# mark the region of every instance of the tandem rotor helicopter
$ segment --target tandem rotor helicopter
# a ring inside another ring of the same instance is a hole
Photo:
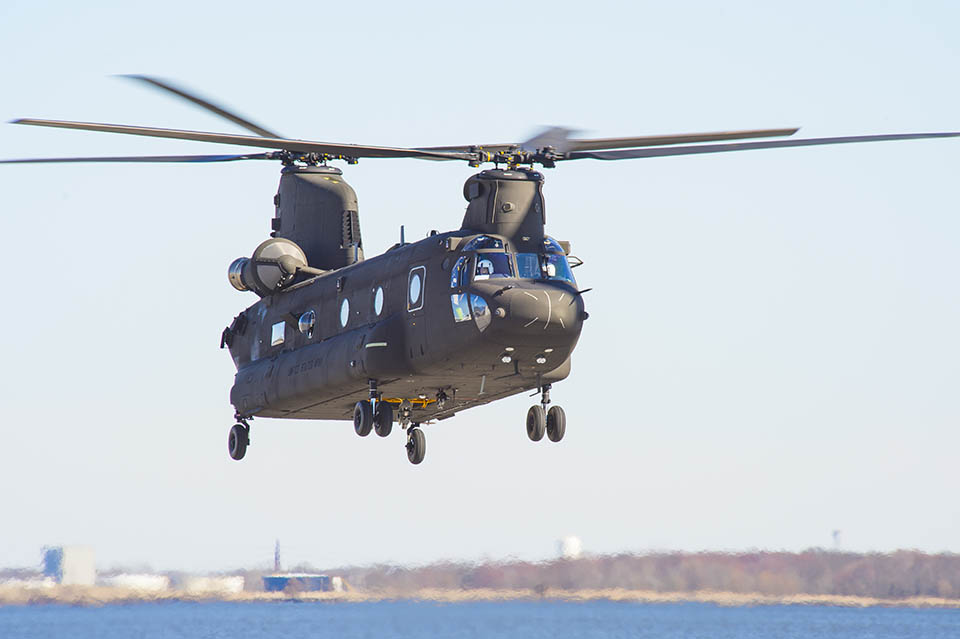
[[[228,349],[237,370],[230,396],[237,423],[229,430],[228,451],[233,460],[243,459],[250,441],[250,422],[255,418],[352,420],[357,435],[389,436],[396,421],[404,431],[408,461],[421,464],[427,449],[421,424],[447,419],[462,411],[523,392],[536,391],[541,400],[526,412],[526,433],[531,440],[561,441],[566,431],[566,413],[550,399],[551,386],[570,375],[572,354],[588,314],[572,270],[583,263],[571,254],[570,243],[547,236],[542,173],[534,167],[554,168],[558,162],[587,159],[604,161],[863,142],[958,137],[960,131],[791,139],[797,128],[575,140],[565,128],[551,128],[521,143],[402,148],[319,142],[286,138],[168,82],[138,75],[128,77],[181,97],[250,131],[254,136],[67,121],[19,119],[20,124],[179,139],[269,149],[265,152],[239,154],[15,159],[0,163],[227,162],[245,160],[277,160],[282,166],[270,236],[251,253],[229,264],[228,280],[237,290],[253,292],[260,299],[237,315],[221,334],[220,347]],[[460,228],[413,242],[402,240],[378,257],[364,258],[356,194],[332,160],[355,164],[362,158],[408,158],[495,166],[469,177],[462,190],[468,205]]]

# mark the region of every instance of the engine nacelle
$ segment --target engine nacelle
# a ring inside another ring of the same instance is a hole
[[[261,297],[265,297],[281,290],[292,283],[296,279],[297,273],[307,267],[306,257],[302,249],[293,241],[283,238],[271,238],[260,244],[250,258],[242,257],[233,261],[228,268],[228,279],[232,286],[240,291],[252,291]],[[310,273],[316,269],[307,269]]]

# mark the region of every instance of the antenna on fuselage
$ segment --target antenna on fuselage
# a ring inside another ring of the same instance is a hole
[[[401,246],[405,245],[405,230],[404,225],[400,225],[400,244]]]

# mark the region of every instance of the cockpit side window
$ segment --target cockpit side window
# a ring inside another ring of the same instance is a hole
[[[473,281],[484,280],[494,278],[507,278],[513,276],[511,261],[506,253],[491,253],[483,252],[476,255]]]
[[[551,254],[560,254],[562,255],[566,253],[561,246],[557,241],[547,235],[544,239],[544,253]]]
[[[462,255],[457,261],[455,265],[451,270],[451,279],[450,284],[451,288],[457,288],[462,286],[466,283],[464,280],[465,268],[469,260],[469,255]]]

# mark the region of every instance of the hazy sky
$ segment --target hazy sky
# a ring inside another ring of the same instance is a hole
[[[101,566],[148,563],[159,569],[207,570],[270,565],[276,537],[288,563],[339,564],[552,556],[559,536],[578,534],[587,552],[828,547],[837,528],[847,549],[960,551],[960,507],[955,497],[960,430],[959,140],[944,140],[616,162],[570,162],[546,173],[548,230],[587,263],[576,271],[590,310],[569,380],[555,386],[552,398],[567,410],[567,436],[561,444],[529,442],[522,424],[531,399],[520,395],[425,428],[429,455],[419,468],[406,462],[402,436],[358,438],[348,422],[255,421],[248,458],[236,464],[226,454],[233,362],[218,346],[221,328],[256,298],[230,288],[225,268],[267,237],[279,167],[269,164],[0,166],[0,218],[5,289],[0,320],[4,420],[0,445],[0,566],[36,565],[42,544],[91,544]],[[569,125],[596,137],[791,126],[810,136],[960,129],[960,8],[955,2],[655,3],[292,3],[76,3],[0,2],[0,118],[41,117],[238,132],[230,123],[112,74],[145,73],[176,80],[292,138],[409,146],[518,141],[542,125]],[[468,166],[407,160],[364,160],[345,174],[358,193],[366,255],[385,251],[405,223],[408,238],[459,227]],[[228,147],[0,124],[0,157],[218,152]]]

